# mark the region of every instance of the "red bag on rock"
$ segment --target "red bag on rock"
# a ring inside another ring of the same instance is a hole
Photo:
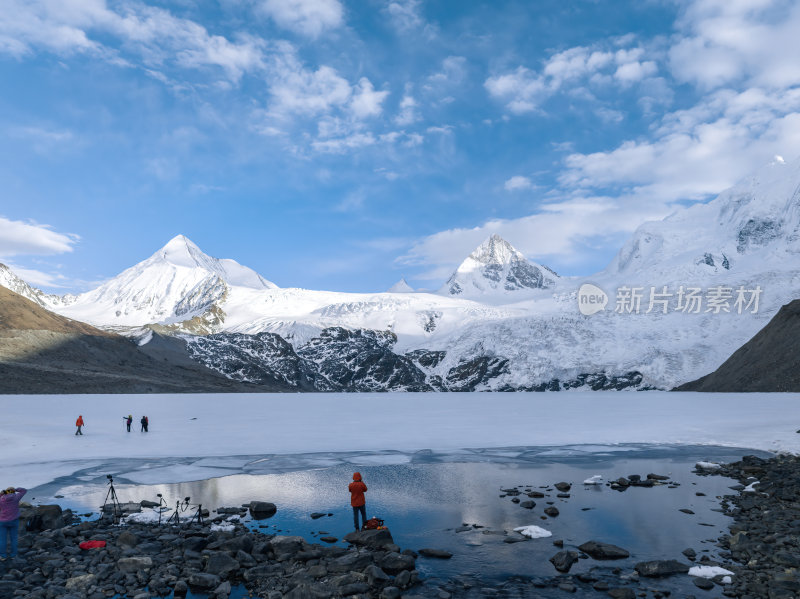
[[[98,540],[89,540],[80,543],[79,546],[81,550],[87,550],[97,548],[102,548],[106,547],[106,541]]]

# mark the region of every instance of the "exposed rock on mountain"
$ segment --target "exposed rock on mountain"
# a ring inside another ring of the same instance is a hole
[[[528,261],[518,250],[498,235],[492,235],[467,258],[438,292],[451,295],[479,295],[487,293],[508,292],[523,289],[542,289],[554,286],[558,275],[548,268]]]
[[[676,390],[685,391],[728,392],[800,392],[800,298],[782,307],[769,323],[750,340],[737,350],[715,371],[699,379],[679,386]]]

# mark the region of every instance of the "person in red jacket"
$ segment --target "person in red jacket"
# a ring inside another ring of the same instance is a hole
[[[81,414],[78,418],[76,421],[76,425],[77,429],[75,435],[82,435],[82,431],[81,430],[82,426],[84,426],[84,422]]]
[[[361,513],[362,525],[366,524],[367,516],[366,518],[365,498],[364,494],[367,490],[367,487],[363,481],[359,472],[353,473],[353,482],[349,484],[349,490],[351,494],[351,505],[353,509],[355,531],[362,529],[359,526],[359,512]]]

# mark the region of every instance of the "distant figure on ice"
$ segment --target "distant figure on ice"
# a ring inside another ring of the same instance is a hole
[[[365,498],[364,494],[367,490],[367,487],[363,481],[359,472],[353,473],[353,482],[349,484],[349,490],[351,494],[351,505],[353,509],[354,525],[356,531],[362,530],[359,524],[359,511],[361,515],[362,526],[366,524],[367,519],[366,517]]]
[[[148,423],[149,425],[148,417],[143,415],[140,421],[141,425],[141,431],[139,432],[148,432]]]
[[[127,429],[127,432],[130,432],[131,428],[132,420],[132,415],[128,415],[127,417],[122,417],[125,421]]]
[[[82,435],[82,433],[81,429],[84,425],[84,421],[81,414],[78,418],[76,421],[76,425],[77,429],[75,433],[75,435]]]
[[[18,488],[10,487],[0,492],[0,560],[5,560],[9,554],[7,552],[8,537],[10,536],[11,549],[10,554],[12,558],[17,556],[17,547],[20,511],[19,513],[19,503],[21,499],[27,491],[23,488]]]

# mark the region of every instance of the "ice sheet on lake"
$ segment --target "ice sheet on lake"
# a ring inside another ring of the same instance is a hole
[[[214,475],[212,465],[223,471],[239,459],[257,460],[267,456],[285,456],[284,460],[244,464],[244,472],[308,468],[353,456],[385,456],[398,451],[391,459],[409,458],[413,463],[452,459],[498,461],[548,455],[554,457],[633,449],[635,445],[712,445],[798,453],[800,438],[791,424],[800,420],[800,394],[757,394],[640,392],[634,396],[612,392],[577,392],[561,395],[556,403],[548,393],[370,394],[258,394],[1,396],[0,403],[5,425],[0,433],[0,443],[4,449],[4,474],[30,488],[76,473],[90,463],[94,469],[114,465],[137,480],[173,482]],[[143,473],[135,462],[162,461],[166,459],[220,459],[220,462]],[[119,425],[120,415],[134,412],[149,415],[150,433],[129,434]],[[80,413],[86,422],[83,436],[75,437],[72,424]],[[198,419],[187,421],[189,411]],[[529,451],[534,444],[543,451]]]

